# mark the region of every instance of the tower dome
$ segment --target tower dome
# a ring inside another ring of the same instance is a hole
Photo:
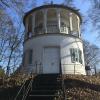
[[[23,69],[28,73],[32,72],[38,74],[48,74],[61,73],[62,71],[62,74],[81,74],[85,75],[85,68],[84,59],[83,46],[81,38],[80,26],[82,22],[81,16],[78,11],[72,8],[63,5],[59,5],[53,4],[51,5],[46,5],[35,8],[27,13],[24,17],[25,32],[24,49],[23,65]]]

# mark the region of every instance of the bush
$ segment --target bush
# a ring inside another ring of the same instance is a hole
[[[1,67],[0,69],[0,78],[3,78],[5,76],[5,72]]]

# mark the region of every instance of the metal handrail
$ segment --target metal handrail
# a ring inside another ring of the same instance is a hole
[[[32,78],[26,90],[24,95],[23,96],[22,100],[25,100],[30,90],[31,89],[32,89],[33,78]]]
[[[18,100],[17,99],[22,91],[23,91],[25,85],[27,80],[25,80],[23,84],[17,94],[14,100]]]
[[[64,100],[66,100],[65,89],[65,85],[63,76],[62,69],[62,65],[61,67],[62,64],[60,62],[60,71],[61,77],[62,87],[63,99]]]
[[[32,71],[29,75],[29,77],[32,77],[31,80],[28,81],[30,81],[29,84],[28,83],[26,88],[26,82],[29,80],[26,79],[18,92],[15,98],[13,99],[15,100],[19,100],[19,99],[21,95],[22,92],[22,98],[23,98],[25,94],[27,91],[26,91],[30,84],[30,82],[33,82],[33,78],[32,73],[33,75]],[[25,91],[25,89],[26,89],[26,90]]]
[[[37,63],[39,62],[35,62],[35,69],[34,69],[36,74],[41,74],[43,71],[43,64],[41,62]]]

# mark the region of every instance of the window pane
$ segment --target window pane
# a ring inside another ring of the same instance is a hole
[[[78,50],[76,49],[74,49],[75,55],[75,61],[78,62]]]
[[[82,65],[82,53],[80,49],[79,52],[79,61]]]
[[[70,50],[71,56],[71,61],[74,62],[80,62],[82,65],[82,54],[81,50],[75,48],[71,48]]]
[[[28,20],[28,32],[32,32],[32,16],[30,16]]]
[[[32,60],[33,56],[32,58],[33,52],[32,50],[29,50],[29,64],[32,64]]]
[[[73,48],[70,49],[71,57],[71,61],[74,62],[75,60],[75,53]]]

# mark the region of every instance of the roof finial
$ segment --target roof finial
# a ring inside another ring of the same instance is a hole
[[[51,0],[51,6],[53,3],[53,1]]]

